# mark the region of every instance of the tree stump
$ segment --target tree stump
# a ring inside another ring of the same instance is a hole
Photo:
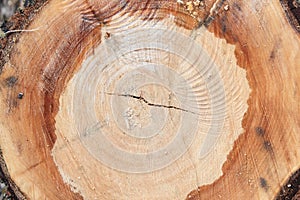
[[[290,12],[285,1],[267,1],[208,0],[196,1],[140,0],[116,1],[50,0],[47,4],[43,4],[24,30],[7,30],[2,41],[2,66],[0,78],[1,102],[0,144],[5,164],[1,165],[9,179],[16,184],[18,198],[39,199],[275,199],[291,198],[298,192],[300,160],[300,89],[300,43],[297,24],[297,16]],[[19,24],[29,21],[18,19]],[[295,0],[293,6],[297,9],[298,4]]]

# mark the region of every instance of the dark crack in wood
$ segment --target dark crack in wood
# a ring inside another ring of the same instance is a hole
[[[140,96],[133,95],[129,94],[125,94],[111,93],[105,93],[108,95],[124,97],[127,97],[139,100],[143,102],[149,106],[155,107],[159,107],[164,108],[177,110],[189,113],[196,115],[200,115],[201,114],[185,109],[181,108],[171,105],[165,105],[152,103],[145,99],[144,97]]]

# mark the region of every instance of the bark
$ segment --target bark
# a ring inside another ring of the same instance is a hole
[[[299,161],[300,121],[299,112],[300,50],[298,5],[297,1],[243,1],[232,0],[178,1],[156,0],[140,1],[108,1],[51,0],[46,4],[38,2],[18,14],[6,25],[1,43],[1,102],[0,145],[5,163],[1,167],[19,198],[38,199],[288,199],[296,198],[299,187]]]

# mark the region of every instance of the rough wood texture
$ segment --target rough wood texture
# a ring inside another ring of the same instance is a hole
[[[3,68],[1,75],[1,99],[0,143],[10,176],[28,199],[233,199],[272,199],[279,195],[281,188],[293,173],[300,168],[300,119],[299,115],[300,41],[296,31],[289,23],[279,1],[201,1],[107,1],[51,0],[40,12],[19,38]]]

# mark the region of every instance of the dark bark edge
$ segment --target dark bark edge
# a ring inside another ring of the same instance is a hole
[[[25,9],[18,9],[16,13],[8,20],[3,23],[0,27],[4,33],[10,30],[22,30],[26,28],[43,7],[47,4],[48,0],[25,0]],[[21,191],[11,178],[7,168],[7,166],[3,157],[2,151],[0,146],[0,177],[3,182],[8,186],[8,191],[10,194],[10,199],[23,200],[27,199],[25,195]],[[9,60],[9,56],[14,46],[17,42],[20,34],[18,31],[14,33],[7,34],[2,39],[0,36],[0,76],[6,62]]]
[[[275,199],[276,200],[296,200],[297,198],[297,194],[300,190],[300,169],[299,169],[293,173],[292,174],[285,184],[281,187],[281,189],[279,193]]]
[[[10,30],[24,30],[30,23],[38,13],[41,9],[43,7],[47,4],[48,0],[26,0],[25,2],[25,6],[27,6],[23,9],[18,9],[16,13],[10,18],[1,25],[0,23],[0,28],[4,33]],[[20,34],[20,32],[14,32],[16,33],[12,33],[6,34],[2,39],[0,36],[0,75],[1,73],[4,65],[9,59],[9,55],[14,46],[17,42]]]
[[[9,194],[10,192],[10,198],[12,199],[19,200],[23,200],[27,199],[23,193],[22,193],[18,187],[13,181],[10,176],[5,162],[2,153],[1,149],[0,152],[0,175],[2,180],[5,184],[9,186],[8,189]]]
[[[282,6],[288,20],[288,21],[293,28],[296,32],[300,33],[300,5],[299,0],[279,0]]]

